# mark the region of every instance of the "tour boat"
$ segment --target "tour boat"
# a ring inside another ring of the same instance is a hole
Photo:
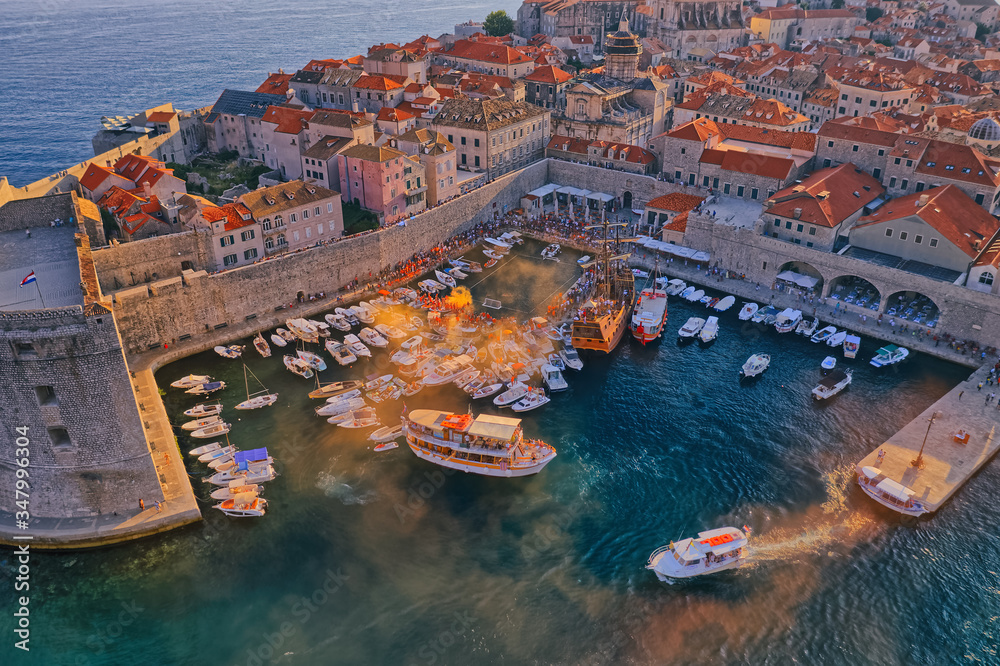
[[[368,437],[369,440],[377,443],[385,443],[390,442],[402,436],[402,424],[398,424],[393,426],[384,426],[371,433]]]
[[[213,499],[220,500],[224,500],[232,498],[242,493],[258,493],[262,490],[262,486],[255,484],[247,485],[241,478],[230,482],[228,486],[215,489],[210,495]]]
[[[796,328],[795,333],[809,337],[813,335],[819,326],[819,322],[818,318],[814,318],[811,322],[803,317]]]
[[[911,489],[892,479],[887,478],[880,469],[869,466],[863,466],[858,474],[858,482],[863,491],[876,501],[886,507],[903,514],[916,517],[928,512],[922,503],[914,498],[915,492]]]
[[[486,476],[503,477],[519,477],[539,473],[556,455],[555,449],[542,441],[524,438],[520,419],[488,415],[457,414],[445,411],[423,409],[410,412],[402,417],[402,424],[407,443],[417,457],[444,467]]]
[[[752,302],[745,302],[742,307],[738,315],[738,318],[743,321],[749,320],[755,315],[759,308],[759,304]]]
[[[190,433],[191,437],[203,439],[228,433],[231,428],[231,425],[220,420],[193,431]]]
[[[824,342],[837,333],[837,328],[831,325],[819,330],[810,337],[811,342],[816,343]]]
[[[665,290],[668,296],[675,296],[681,294],[689,286],[682,279],[675,278],[666,282]]]
[[[561,370],[550,363],[546,363],[541,368],[542,379],[548,388],[550,392],[556,392],[568,389],[568,384],[562,374]]]
[[[370,408],[364,408],[351,412],[350,418],[336,423],[336,426],[351,429],[355,429],[372,427],[381,425],[374,410]]]
[[[227,346],[218,346],[214,347],[214,352],[225,358],[233,359],[239,357],[242,353],[243,347],[239,345],[231,345]]]
[[[203,418],[220,414],[223,409],[222,403],[206,404],[202,403],[197,405],[194,407],[184,411],[184,415],[193,418]]]
[[[437,281],[451,288],[458,286],[455,278],[440,270],[435,269],[434,273]]]
[[[329,325],[338,330],[343,332],[350,331],[351,326],[347,318],[342,315],[333,313],[334,314],[326,314],[324,318]]]
[[[364,398],[360,397],[360,390],[357,395],[347,398],[339,399],[326,403],[314,409],[317,415],[323,417],[334,417],[366,407],[367,403]]]
[[[335,361],[342,366],[347,366],[357,361],[357,356],[345,345],[339,344],[332,353]]]
[[[218,442],[211,442],[213,443],[206,444],[191,450],[188,453],[193,456],[200,456],[204,454],[209,452],[218,450],[222,448],[221,444]]]
[[[276,328],[276,334],[280,336],[285,342],[293,342],[297,339],[294,333],[284,328],[278,327],[280,328]]]
[[[362,328],[358,335],[360,339],[369,346],[379,348],[384,348],[388,346],[388,340],[375,330],[366,326],[367,327]]]
[[[266,341],[259,332],[253,339],[253,343],[255,348],[261,356],[266,358],[271,356],[271,350]]]
[[[279,347],[284,347],[287,345],[287,341],[279,335],[275,334],[271,334],[270,338],[273,344]]]
[[[278,397],[276,393],[269,393],[260,380],[244,364],[245,376],[245,383],[247,394],[247,399],[234,407],[238,410],[249,410],[256,409],[272,405],[277,401]],[[262,390],[254,393],[249,392],[248,378],[247,373],[255,378],[255,380],[260,386]]]
[[[559,353],[560,356],[567,368],[572,369],[577,371],[582,370],[583,363],[574,347],[570,346],[565,346]]]
[[[667,294],[665,290],[656,286],[655,280],[653,285],[642,290],[632,314],[630,330],[634,338],[644,345],[659,338],[662,332],[667,316]]]
[[[846,335],[843,345],[843,353],[845,358],[851,359],[855,358],[860,347],[861,338],[856,335]]]
[[[312,378],[314,375],[313,369],[304,361],[296,356],[284,355],[283,362],[287,369],[300,376],[307,378]]]
[[[298,358],[307,364],[312,368],[319,371],[324,371],[327,367],[325,361],[318,355],[312,352],[301,350],[297,350],[296,355],[297,353]]]
[[[221,421],[221,417],[218,415],[212,415],[214,416],[209,416],[187,422],[181,425],[181,429],[188,431],[198,430],[204,427]]]
[[[748,538],[742,530],[732,527],[726,527],[698,533],[698,538],[686,538],[658,549],[650,555],[646,568],[653,571],[659,580],[666,582],[698,576],[736,568],[745,563],[749,556]]]
[[[520,382],[513,382],[508,389],[508,390],[495,397],[493,402],[496,406],[501,407],[508,406],[521,399],[531,390],[529,386]]]
[[[690,317],[684,325],[678,330],[678,337],[679,341],[688,340],[693,339],[701,330],[705,323],[704,319],[697,317]]]
[[[876,367],[881,367],[901,362],[908,357],[909,351],[905,348],[890,344],[883,347],[878,350],[876,355],[869,363]]]
[[[221,381],[217,381],[213,382],[209,382],[197,385],[185,391],[185,393],[196,395],[206,395],[213,392],[224,389],[226,386],[225,382]]]
[[[222,458],[231,455],[235,453],[235,447],[231,445],[227,445],[226,447],[217,447],[201,453],[198,457],[198,461],[202,463],[208,463],[214,460]]]
[[[791,308],[787,308],[777,315],[774,326],[778,333],[788,333],[793,331],[802,320],[802,312]]]
[[[812,391],[813,398],[817,400],[821,400],[829,398],[837,394],[849,386],[852,380],[852,371],[834,370],[825,376]]]
[[[297,338],[306,342],[318,343],[319,339],[319,330],[315,325],[302,318],[294,318],[285,321],[286,325],[291,333]]]
[[[841,346],[846,339],[847,333],[846,331],[839,331],[832,335],[826,340],[826,344],[831,347],[837,347]]]
[[[363,383],[358,380],[346,380],[344,381],[332,382],[318,387],[317,389],[309,393],[308,397],[314,399],[329,399],[362,387]]]
[[[171,383],[171,387],[187,389],[195,387],[203,384],[212,382],[213,378],[206,375],[194,375],[192,374],[177,380]]]
[[[352,354],[358,357],[371,357],[370,349],[365,345],[360,340],[355,334],[348,334],[344,340],[345,344]]]
[[[214,506],[225,514],[232,517],[259,517],[265,515],[267,502],[255,493],[243,493],[232,498],[226,500]]]
[[[451,359],[444,361],[428,374],[422,377],[423,381],[426,386],[435,386],[444,384],[452,381],[471,368],[473,359],[468,356],[463,354]]]
[[[736,300],[735,297],[730,295],[722,298],[716,303],[712,306],[715,310],[719,312],[723,312],[727,311],[734,305]]]
[[[533,410],[551,401],[550,398],[540,389],[531,389],[526,395],[511,406],[512,410],[518,413]]]
[[[768,368],[770,361],[770,355],[761,353],[757,353],[750,356],[741,368],[740,373],[744,378],[752,378],[760,375]]]
[[[700,342],[707,344],[713,341],[717,338],[719,328],[718,317],[714,316],[708,317],[698,334]]]
[[[394,441],[387,441],[389,442],[384,442],[377,445],[372,449],[376,452],[382,452],[398,448],[398,444]]]
[[[821,363],[821,368],[825,370],[831,370],[835,368],[836,364],[836,358],[832,356],[827,356]]]
[[[407,334],[398,327],[385,324],[377,324],[374,328],[381,336],[388,340],[400,339],[405,338]]]
[[[686,300],[693,303],[700,301],[705,295],[705,291],[701,289],[697,289],[684,297],[682,297]]]
[[[587,296],[581,316],[575,317],[572,326],[572,346],[578,349],[588,349],[609,354],[619,343],[629,325],[628,318],[635,300],[635,279],[626,262],[631,253],[618,251],[619,240],[611,236],[609,230],[610,225],[606,220],[603,224],[602,253],[594,263],[593,289]],[[613,226],[624,226],[623,222]],[[613,244],[617,250],[612,253]]]

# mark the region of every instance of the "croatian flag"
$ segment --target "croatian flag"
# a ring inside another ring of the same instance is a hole
[[[35,273],[32,271],[21,281],[19,286],[22,287],[28,284],[33,283],[36,281]]]

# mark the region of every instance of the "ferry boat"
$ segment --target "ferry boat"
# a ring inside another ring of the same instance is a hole
[[[778,333],[788,333],[793,331],[803,318],[801,311],[790,308],[787,308],[777,315],[774,326]]]
[[[852,380],[852,374],[850,370],[834,370],[824,377],[812,391],[812,397],[817,400],[823,400],[834,396],[848,387]]]
[[[752,318],[756,314],[759,309],[759,305],[754,302],[745,302],[742,307],[738,315],[739,320],[746,321]]]
[[[655,277],[659,273],[654,265],[654,279],[649,287],[642,289],[632,315],[630,329],[633,337],[644,345],[659,338],[667,317],[667,291],[657,283]]]
[[[876,367],[882,367],[900,362],[907,358],[909,353],[908,349],[891,344],[883,347],[878,350],[876,355],[869,363]]]
[[[631,253],[611,253],[611,245],[626,241],[610,238],[608,234],[609,222],[589,227],[603,226],[604,236],[601,241],[604,246],[600,257],[593,263],[596,267],[596,286],[583,310],[582,316],[575,318],[572,329],[572,346],[577,349],[588,349],[609,353],[618,345],[628,325],[628,317],[635,299],[634,277],[626,262]],[[616,227],[624,226],[624,223],[615,223]]]
[[[524,438],[520,419],[488,415],[459,414],[436,410],[415,410],[402,417],[402,424],[407,443],[417,457],[444,467],[486,476],[503,477],[519,477],[539,473],[556,455],[555,448],[541,441]]]
[[[860,347],[861,338],[856,335],[847,335],[843,344],[843,349],[844,357],[851,359],[855,358]]]
[[[921,502],[913,498],[915,491],[885,476],[880,469],[869,466],[863,466],[858,474],[858,482],[863,491],[877,502],[888,508],[903,514],[916,517],[928,512]]]
[[[659,580],[666,582],[718,572],[739,567],[748,559],[748,538],[742,530],[731,526],[698,533],[698,538],[687,538],[657,549],[650,555],[646,568],[653,571]]]
[[[740,373],[744,378],[752,378],[760,375],[769,367],[770,359],[770,355],[766,354],[758,353],[750,356],[741,368]]]

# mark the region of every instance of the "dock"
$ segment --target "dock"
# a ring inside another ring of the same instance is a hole
[[[1000,445],[1000,413],[995,399],[986,404],[987,397],[994,392],[1000,400],[1000,386],[994,381],[993,385],[986,384],[989,367],[984,365],[856,464],[856,471],[860,475],[864,466],[879,468],[886,477],[914,491],[913,499],[919,501],[929,513],[935,512],[995,455]],[[926,435],[921,468],[911,464],[918,456]],[[879,449],[885,452],[883,460],[878,462]],[[981,381],[984,388],[977,389]]]

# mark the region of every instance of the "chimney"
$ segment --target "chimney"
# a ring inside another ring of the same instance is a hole
[[[926,205],[929,200],[929,195],[927,194],[921,194],[921,195],[918,200],[917,206],[920,207]]]
[[[802,209],[800,208],[795,208],[793,211],[793,217],[796,219],[800,219],[802,213]]]
[[[981,250],[981,246],[982,242],[981,239],[975,239],[973,242],[973,248],[977,251]]]
[[[147,181],[143,183],[143,190],[144,194],[147,199],[151,196],[151,188],[150,183]]]

